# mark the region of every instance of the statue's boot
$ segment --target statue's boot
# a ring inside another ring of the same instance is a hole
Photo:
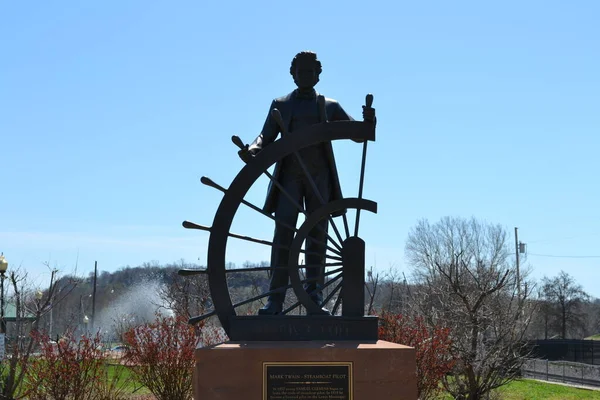
[[[285,298],[285,291],[281,291],[269,295],[266,305],[259,310],[258,315],[278,315],[282,313],[283,309],[283,305]],[[272,274],[269,287],[269,291],[275,290],[282,287],[287,286],[288,282],[288,276],[287,271],[283,270],[274,270]]]
[[[265,306],[260,309],[259,308],[258,314],[261,315],[278,315],[282,313],[283,305],[283,301],[279,300],[280,299],[273,298],[274,296],[268,298],[268,300]]]
[[[318,305],[321,306],[323,302],[323,297],[322,293],[321,286],[312,282],[304,286],[305,290],[309,295],[312,301]],[[315,313],[311,313],[311,315],[331,315],[330,311],[324,307],[321,307],[320,312]]]

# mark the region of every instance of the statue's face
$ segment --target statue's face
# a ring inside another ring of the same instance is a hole
[[[309,63],[299,63],[296,67],[294,78],[295,82],[299,89],[312,89],[316,85],[318,76],[317,71],[315,67],[312,63],[308,64]]]

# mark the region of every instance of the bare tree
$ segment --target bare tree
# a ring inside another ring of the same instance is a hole
[[[525,357],[523,339],[533,312],[526,304],[531,291],[531,285],[525,284],[519,291],[516,270],[509,260],[511,255],[507,233],[501,226],[479,222],[473,218],[465,219],[447,217],[432,225],[423,219],[410,231],[406,246],[406,254],[414,272],[415,282],[412,299],[414,308],[433,326],[440,325],[452,328],[452,354],[457,360],[453,375],[442,380],[445,388],[454,398],[474,400],[485,398],[492,390],[505,384],[517,377]]]
[[[162,306],[171,310],[177,315],[189,318],[195,316],[203,314],[210,305],[210,298],[207,275],[203,275],[192,277],[183,277],[178,274],[178,269],[193,269],[199,267],[195,265],[187,264],[182,259],[178,265],[167,265],[169,270],[165,285],[163,285],[160,291],[160,298],[164,304]]]
[[[409,314],[413,311],[410,310],[409,303],[411,294],[409,285],[404,272],[400,272],[395,265],[391,265],[384,278],[383,287],[386,293],[386,297],[382,304],[382,309],[392,312],[399,313],[405,315]]]
[[[582,329],[582,337],[586,337],[594,335],[599,333],[598,326],[600,314],[600,299],[594,298],[590,298],[590,300],[583,305],[582,310],[584,322]]]
[[[369,267],[371,268],[367,272],[367,281],[365,287],[367,290],[367,296],[368,304],[367,308],[366,315],[371,315],[373,311],[374,305],[375,300],[379,286],[379,282],[380,280],[378,272],[373,275],[373,267]]]
[[[553,319],[550,325],[557,329],[563,339],[567,338],[567,334],[582,330],[585,325],[585,314],[582,307],[590,300],[590,296],[584,291],[581,285],[576,283],[573,277],[562,270],[558,276],[550,279],[546,277],[543,280],[542,295],[548,306],[548,315]]]
[[[31,287],[28,283],[27,273],[19,269],[10,271],[8,279],[12,294],[9,300],[13,302],[15,309],[15,319],[8,330],[11,337],[11,342],[7,349],[8,358],[0,363],[0,399],[11,399],[18,398],[16,393],[24,378],[32,355],[37,345],[29,332],[39,328],[40,319],[50,311],[54,305],[60,302],[72,291],[74,284],[57,284],[56,270],[52,270],[49,286],[45,293],[38,289]]]

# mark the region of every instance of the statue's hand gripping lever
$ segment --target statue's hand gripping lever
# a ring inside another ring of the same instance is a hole
[[[249,145],[243,143],[239,136],[233,135],[231,139],[234,144],[240,149],[238,152],[239,157],[247,164],[254,156],[249,150]],[[271,116],[277,124],[283,137],[286,133],[287,135],[287,130],[284,126],[283,119],[280,112],[276,107],[271,112]]]
[[[365,122],[376,123],[375,109],[372,107],[373,101],[373,95],[371,94],[367,94],[366,97],[365,101],[365,105],[363,107],[363,119]]]

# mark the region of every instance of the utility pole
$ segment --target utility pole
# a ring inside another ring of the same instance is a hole
[[[55,295],[54,297],[55,283],[56,285],[55,278],[58,271],[55,267],[51,273],[51,279],[50,286],[48,292],[50,296],[52,296],[50,299],[50,310],[49,331],[49,335],[50,339],[52,337],[53,323],[53,310],[55,305],[54,301]]]
[[[521,296],[521,291],[520,270],[520,261],[519,250],[518,232],[518,228],[516,227],[514,228],[515,234],[515,240],[516,262],[516,271],[518,300],[520,300]]]
[[[523,243],[518,240],[518,229],[519,228],[515,227],[515,240],[516,262],[517,283],[518,287],[518,297],[520,300],[521,294],[521,286],[520,265],[520,254],[526,254],[526,243]]]
[[[97,261],[95,261],[94,274],[93,284],[92,305],[91,327],[91,329],[92,333],[94,331],[95,311],[96,297],[97,277]]]

